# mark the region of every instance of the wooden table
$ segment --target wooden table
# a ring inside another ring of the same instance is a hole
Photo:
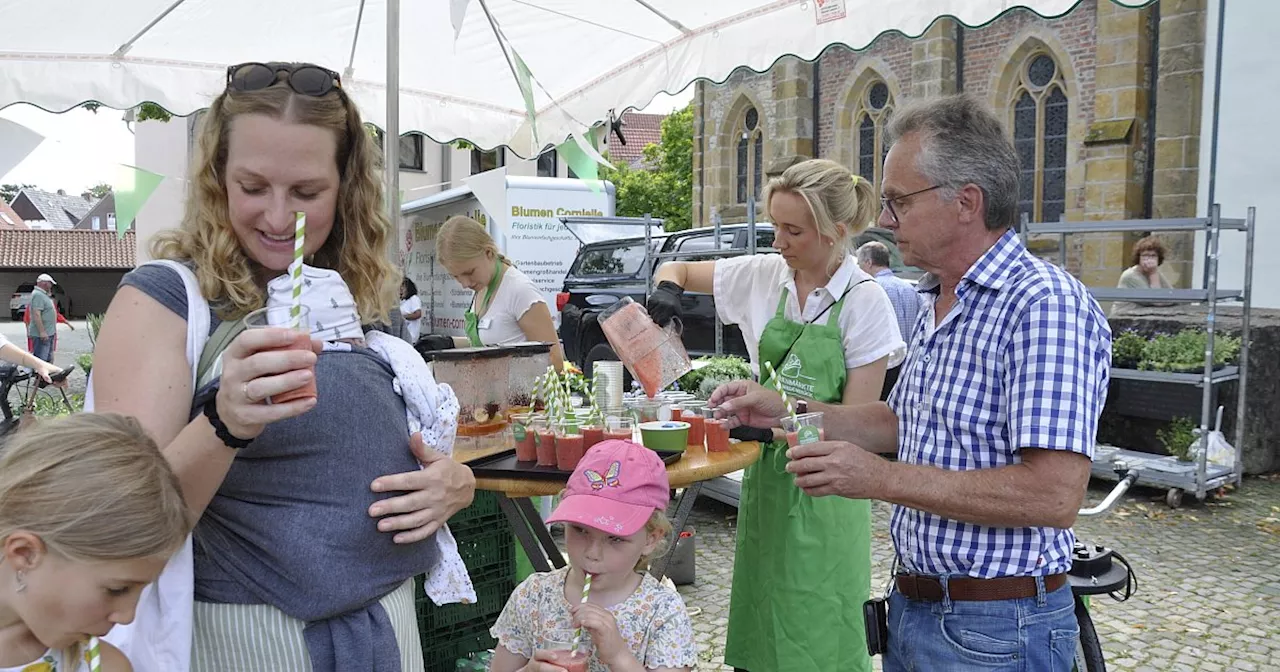
[[[507,478],[476,478],[476,489],[497,492],[500,507],[535,569],[541,572],[566,566],[565,560],[548,531],[545,523],[530,498],[555,495],[565,488],[565,480]],[[671,489],[683,489],[676,501],[675,515],[672,521],[677,536],[683,529],[704,482],[744,468],[754,463],[760,456],[760,445],[755,442],[733,442],[727,452],[709,452],[703,447],[689,447],[680,460],[666,467]],[[673,539],[666,555],[654,562],[650,572],[661,579],[677,546]],[[479,458],[461,453],[454,457],[464,462]]]

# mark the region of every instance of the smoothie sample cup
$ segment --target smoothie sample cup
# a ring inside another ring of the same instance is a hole
[[[706,447],[709,452],[726,452],[730,450],[729,437],[729,430],[726,424],[727,420],[715,417],[715,408],[702,407],[701,412],[704,424],[704,435]]]
[[[609,417],[606,422],[606,428],[604,434],[604,439],[609,440],[619,440],[632,441],[636,424],[633,418],[629,417]]]
[[[534,420],[536,442],[535,453],[537,465],[555,467],[557,463],[555,433],[554,427],[548,426],[545,420],[540,421]]]
[[[290,306],[263,307],[250,313],[243,320],[245,329],[289,328],[293,320]],[[304,305],[301,308],[293,344],[276,350],[312,350],[309,307]],[[317,397],[317,388],[313,367],[311,380],[299,388],[275,395],[267,399],[268,403],[277,404]]]
[[[535,430],[533,424],[534,416],[530,413],[517,413],[510,416],[513,435],[515,441],[517,461],[532,462],[537,459]]]
[[[552,654],[554,664],[564,669],[568,672],[587,672],[591,655],[591,644],[584,639],[578,641],[578,647],[574,646],[575,630],[550,630],[542,639],[538,648],[543,652]]]
[[[605,439],[605,426],[600,418],[594,416],[583,422],[585,423],[581,427],[581,432],[584,438],[584,452]]]
[[[561,423],[556,429],[555,442],[556,465],[559,470],[571,472],[575,469],[579,461],[585,453],[584,442],[584,436],[576,421],[568,421]]]
[[[788,445],[792,447],[822,441],[826,438],[823,428],[823,414],[819,412],[801,414],[793,417],[784,417],[781,422],[781,426],[786,434]]]
[[[701,402],[688,402],[681,405],[681,419],[690,425],[688,440],[688,446],[702,446],[705,441],[705,419],[703,413],[706,405]]]

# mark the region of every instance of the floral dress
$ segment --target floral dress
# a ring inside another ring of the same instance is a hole
[[[65,660],[67,652],[50,650],[33,662],[15,667],[0,667],[0,672],[91,672],[90,662],[89,645],[87,644],[80,647],[81,651],[81,660],[74,661],[76,665],[71,665]]]
[[[697,660],[697,650],[690,621],[681,596],[646,573],[638,589],[625,600],[609,608],[616,621],[622,638],[639,661],[647,668],[693,668]],[[572,629],[570,606],[564,593],[568,567],[549,572],[533,574],[517,587],[490,632],[510,652],[531,659],[540,642],[541,632]],[[598,659],[590,642],[590,633],[584,632],[583,637],[592,653],[588,672],[609,672]]]

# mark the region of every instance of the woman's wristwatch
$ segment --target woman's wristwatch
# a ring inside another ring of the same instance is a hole
[[[239,450],[251,444],[253,439],[243,439],[235,436],[220,418],[217,409],[217,394],[219,390],[219,386],[215,384],[203,395],[199,401],[202,412],[214,430],[216,435],[226,446],[235,450]]]

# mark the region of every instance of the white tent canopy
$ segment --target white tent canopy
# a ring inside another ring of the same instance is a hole
[[[59,112],[91,99],[121,110],[149,100],[183,116],[203,107],[224,87],[226,66],[242,62],[280,60],[313,62],[343,73],[344,85],[368,121],[390,131],[419,131],[440,142],[464,138],[485,149],[504,144],[525,157],[628,108],[645,106],[658,92],[677,92],[699,78],[722,81],[738,66],[764,71],[785,54],[811,60],[833,43],[861,49],[887,30],[917,36],[940,16],[951,16],[970,26],[983,25],[1013,7],[1027,7],[1047,17],[1068,12],[1079,0],[577,0],[239,0],[0,0],[0,108],[22,101]],[[511,51],[517,52],[532,74],[537,142],[531,130]],[[388,68],[388,7],[399,21],[398,68]],[[399,91],[398,101],[386,100],[388,82]],[[1124,5],[1146,5],[1148,0],[1113,0]]]

